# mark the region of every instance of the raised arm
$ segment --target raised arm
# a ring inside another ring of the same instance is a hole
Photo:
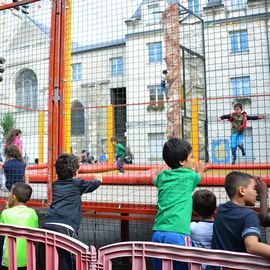
[[[267,227],[270,226],[270,222],[268,212],[267,198],[268,194],[268,188],[266,184],[260,178],[256,176],[255,178],[256,182],[256,186],[258,194],[258,199],[260,202],[260,206],[259,215],[260,223],[263,227]]]
[[[247,120],[258,120],[265,119],[265,115],[264,114],[260,114],[255,116],[249,115],[247,115]]]
[[[230,114],[225,114],[227,115],[223,115],[217,118],[220,120],[230,119],[228,118],[230,118]]]

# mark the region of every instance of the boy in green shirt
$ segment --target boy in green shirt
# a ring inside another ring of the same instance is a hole
[[[171,138],[163,145],[163,159],[167,165],[172,169],[168,170],[164,170],[158,174],[153,183],[158,189],[158,209],[153,228],[152,242],[172,244],[183,246],[190,246],[191,241],[190,236],[190,226],[192,211],[192,192],[201,181],[204,170],[204,165],[200,163],[196,163],[193,158],[191,144],[183,139]],[[161,259],[153,259],[153,270],[162,270]],[[174,269],[188,269],[188,265],[185,263],[174,262]]]
[[[124,173],[124,171],[123,167],[126,154],[126,150],[124,146],[123,145],[119,143],[118,138],[112,136],[111,141],[114,146],[115,157],[118,170],[119,170],[119,173]]]
[[[22,182],[18,182],[13,185],[11,189],[11,193],[8,199],[7,206],[9,208],[3,211],[0,216],[0,223],[23,226],[27,227],[38,228],[38,217],[34,209],[27,207],[25,204],[30,198],[32,194],[32,188],[27,184]],[[17,264],[18,270],[26,270],[27,263],[26,248],[26,240],[24,239],[18,238],[16,242],[17,242]],[[7,237],[5,237],[5,242],[3,246],[3,256],[1,259],[1,270],[8,270],[8,246]]]

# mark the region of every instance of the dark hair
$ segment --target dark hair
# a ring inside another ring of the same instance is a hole
[[[198,214],[203,217],[207,218],[212,216],[216,208],[216,198],[215,194],[211,191],[206,189],[203,189],[195,191],[192,197],[193,199],[193,210]]]
[[[61,154],[57,159],[55,164],[56,172],[60,180],[63,180],[71,178],[74,176],[75,176],[76,172],[79,168],[79,163],[78,159],[75,155],[71,154]]]
[[[23,182],[16,182],[16,183],[12,185],[12,189],[11,189],[13,196],[14,194],[18,202],[25,203],[30,199],[32,194],[32,190],[31,186]]]
[[[117,137],[113,136],[111,139],[111,142],[115,142],[118,143],[119,141]]]
[[[234,104],[234,108],[233,106],[234,109],[239,108],[242,110],[242,104],[241,103],[238,103]]]
[[[168,73],[167,70],[162,70],[164,71],[161,73],[166,74]]]
[[[13,144],[9,144],[11,145],[7,145],[4,149],[4,154],[8,159],[12,158],[16,159],[20,161],[23,161],[23,158],[21,153],[17,146]]]
[[[252,179],[253,179],[253,176],[249,174],[240,172],[238,171],[233,171],[228,174],[225,179],[225,189],[227,194],[229,198],[233,198],[236,194],[238,189],[240,186],[247,187]]]
[[[165,143],[163,147],[163,151],[162,155],[165,162],[170,168],[175,169],[181,167],[180,162],[187,160],[188,156],[191,152],[192,148],[191,144],[187,141],[182,139],[175,138],[171,138]]]
[[[17,136],[23,132],[19,129],[11,129],[7,135],[6,134],[5,141],[6,145],[8,145],[12,144],[16,136]]]

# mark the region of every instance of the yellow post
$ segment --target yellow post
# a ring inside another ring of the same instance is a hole
[[[44,161],[44,122],[45,124],[44,119],[44,112],[39,112],[39,133],[38,131],[39,135],[39,153],[38,157],[39,163],[43,163]]]
[[[114,162],[114,148],[110,140],[114,135],[114,110],[113,105],[108,105],[107,108],[107,140],[108,158],[108,162],[109,164],[113,164]]]
[[[66,83],[64,99],[64,116],[65,114],[64,121],[64,128],[65,132],[64,137],[64,152],[66,153],[70,153],[71,151],[71,61],[72,39],[72,0],[67,0],[68,5],[67,12],[66,23],[67,21],[66,32],[66,40],[65,57],[66,61],[65,66]]]
[[[199,116],[198,109],[198,98],[192,98],[192,104],[191,123],[191,139],[193,152],[194,160],[199,161],[199,131],[198,114]]]

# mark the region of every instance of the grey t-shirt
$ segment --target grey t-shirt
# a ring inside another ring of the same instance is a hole
[[[193,243],[195,247],[212,249],[211,248],[211,245],[213,233],[213,222],[209,221],[211,222],[198,221],[200,222],[191,222],[190,228],[191,232],[191,238]]]

